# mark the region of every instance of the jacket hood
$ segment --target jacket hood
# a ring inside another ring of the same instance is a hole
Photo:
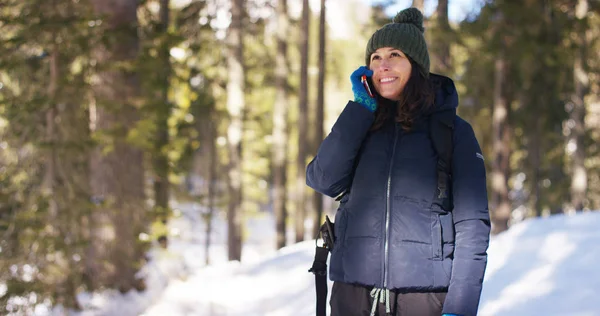
[[[436,89],[435,94],[435,99],[434,104],[430,111],[430,113],[451,109],[456,109],[458,106],[458,94],[455,87],[453,80],[445,76],[440,75],[431,73],[430,75],[430,79]]]

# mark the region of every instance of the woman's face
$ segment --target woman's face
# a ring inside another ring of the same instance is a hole
[[[411,75],[412,66],[407,56],[401,50],[389,47],[384,47],[376,50],[370,57],[370,68],[373,72],[372,81],[378,93],[385,98],[396,101],[400,100],[402,92]]]

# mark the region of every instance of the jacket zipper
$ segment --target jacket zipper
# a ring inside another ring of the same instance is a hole
[[[387,182],[386,199],[387,197],[386,205],[385,220],[384,245],[383,278],[383,288],[387,288],[387,282],[388,278],[387,273],[388,264],[389,248],[389,231],[391,204],[391,182],[393,167],[394,158],[396,149],[396,144],[398,136],[398,126],[399,125],[395,124],[394,136],[392,152],[389,169]]]

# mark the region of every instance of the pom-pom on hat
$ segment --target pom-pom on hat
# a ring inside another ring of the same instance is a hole
[[[418,64],[422,67],[425,75],[429,75],[430,62],[427,45],[424,37],[423,16],[421,12],[415,8],[409,8],[399,12],[394,18],[391,23],[387,24],[375,32],[371,37],[367,45],[365,59],[368,66],[370,63],[371,54],[381,47],[391,47],[399,49],[414,60]]]

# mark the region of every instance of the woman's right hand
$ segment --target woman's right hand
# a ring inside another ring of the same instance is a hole
[[[374,112],[377,108],[377,104],[375,98],[369,95],[369,94],[361,81],[361,77],[364,76],[370,77],[373,75],[373,71],[369,69],[365,66],[361,66],[353,72],[350,78],[352,85],[352,90],[354,94],[355,102],[360,104],[372,112]]]

